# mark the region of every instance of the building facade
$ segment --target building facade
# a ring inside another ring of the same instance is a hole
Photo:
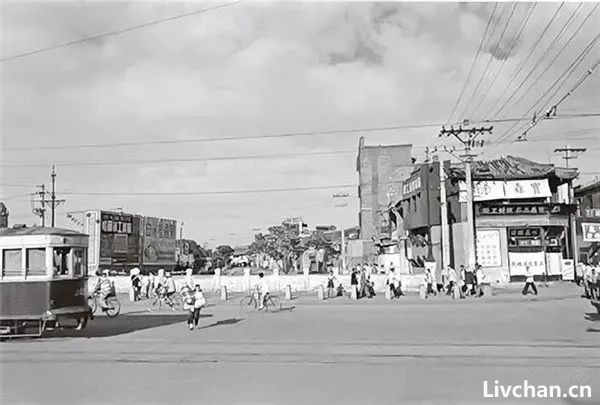
[[[367,241],[375,241],[389,233],[389,213],[388,209],[401,195],[401,182],[408,177],[412,170],[412,145],[365,145],[364,138],[360,137],[357,162],[357,169],[359,176],[358,196],[360,200],[359,217],[360,239]]]
[[[579,261],[596,265],[600,264],[600,181],[595,182],[585,186],[574,189],[574,196],[578,206],[578,210],[576,222],[577,238],[577,243],[579,255]]]
[[[461,266],[467,264],[468,253],[466,236],[468,232],[474,233],[476,242],[476,261],[482,265],[491,283],[504,283],[523,280],[527,266],[539,277],[562,278],[566,267],[564,261],[574,258],[574,241],[572,229],[575,222],[576,204],[570,204],[568,196],[577,173],[575,169],[568,170],[515,157],[508,157],[487,162],[474,162],[472,166],[474,223],[474,229],[468,229],[465,175],[461,166],[452,166],[448,162],[419,165],[403,185],[404,194],[395,207],[402,220],[408,237],[406,251],[413,266],[420,267],[427,261],[434,261],[438,272],[443,265]],[[445,215],[449,230],[448,235],[449,253],[447,263],[442,262],[441,215]],[[440,173],[445,173],[444,188],[447,202],[445,212],[441,212]]]

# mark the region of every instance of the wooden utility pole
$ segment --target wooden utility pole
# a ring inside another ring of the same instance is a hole
[[[56,197],[55,188],[56,178],[57,174],[56,173],[55,166],[52,166],[51,178],[51,182],[52,186],[51,187],[50,199],[51,213],[51,226],[54,227],[55,225],[55,210],[58,205],[65,202],[65,200],[57,200]]]
[[[577,158],[579,156],[576,154],[586,152],[587,148],[571,148],[568,144],[563,148],[556,148],[553,152],[560,154],[564,154],[561,159],[564,159],[566,163],[566,167],[569,168],[569,161]],[[569,213],[569,219],[573,257],[576,266],[579,261],[579,253],[577,244],[576,223],[576,219],[574,214]],[[573,205],[574,199],[574,195],[572,183],[572,179],[568,185],[568,203]]]
[[[345,239],[345,230],[343,224],[341,227],[341,243],[340,252],[342,263],[342,270],[345,271],[347,264],[346,258]],[[350,195],[347,193],[337,193],[332,196],[336,199],[341,199],[341,203],[336,204],[336,207],[342,208],[347,207],[347,199]]]
[[[44,227],[45,225],[46,200],[45,199],[46,193],[45,186],[44,184],[37,186],[40,190],[34,193],[32,193],[32,197],[37,196],[41,197],[39,200],[31,199],[32,208],[32,212],[37,216],[41,217],[41,226]],[[37,203],[41,204],[39,208],[34,205]]]
[[[440,184],[440,204],[441,226],[442,248],[442,266],[446,267],[450,265],[450,243],[449,232],[448,215],[446,191],[446,186],[445,184],[446,178],[444,166],[442,160],[440,160],[440,168],[439,172]]]
[[[464,236],[464,241],[467,248],[467,267],[474,269],[476,262],[475,231],[474,216],[473,191],[471,173],[471,164],[476,155],[472,154],[472,149],[477,146],[483,146],[484,141],[477,141],[477,137],[486,133],[490,135],[494,127],[466,128],[461,125],[456,129],[453,127],[447,129],[443,126],[439,136],[453,136],[463,145],[465,154],[461,155],[464,160],[464,168],[466,180],[467,196],[467,230]]]

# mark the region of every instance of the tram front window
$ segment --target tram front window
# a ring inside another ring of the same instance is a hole
[[[84,249],[73,249],[73,271],[75,276],[79,276],[84,275],[85,277],[86,271],[86,255]]]
[[[53,263],[54,271],[54,275],[61,276],[68,276],[69,274],[68,257],[70,252],[70,248],[66,247],[67,248],[54,248],[54,265]]]

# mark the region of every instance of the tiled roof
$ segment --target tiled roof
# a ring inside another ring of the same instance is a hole
[[[473,180],[488,180],[497,179],[501,180],[518,179],[529,179],[554,176],[566,180],[570,180],[576,178],[578,174],[577,169],[556,168],[553,164],[543,164],[531,161],[524,158],[511,156],[507,156],[502,158],[489,161],[475,161],[472,165],[472,174]],[[452,176],[459,178],[465,178],[463,167],[454,167],[450,170]]]

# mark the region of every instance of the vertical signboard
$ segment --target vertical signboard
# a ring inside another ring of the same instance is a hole
[[[573,281],[575,278],[575,271],[574,260],[572,259],[563,259],[561,273],[562,271],[562,280],[567,281]]]
[[[144,217],[143,247],[142,254],[142,260],[144,265],[172,265],[176,263],[176,236],[177,224],[175,220],[164,219],[151,217]]]
[[[100,211],[91,211],[86,213],[85,221],[84,232],[89,235],[88,258],[88,265],[90,270],[95,271],[99,267],[100,235]]]
[[[106,212],[102,212],[100,220],[100,265],[126,265],[140,266],[139,254],[140,246],[140,217],[129,214]]]
[[[478,230],[477,229],[476,238],[477,262],[484,267],[498,267],[502,266],[500,239],[500,230],[496,229]]]

